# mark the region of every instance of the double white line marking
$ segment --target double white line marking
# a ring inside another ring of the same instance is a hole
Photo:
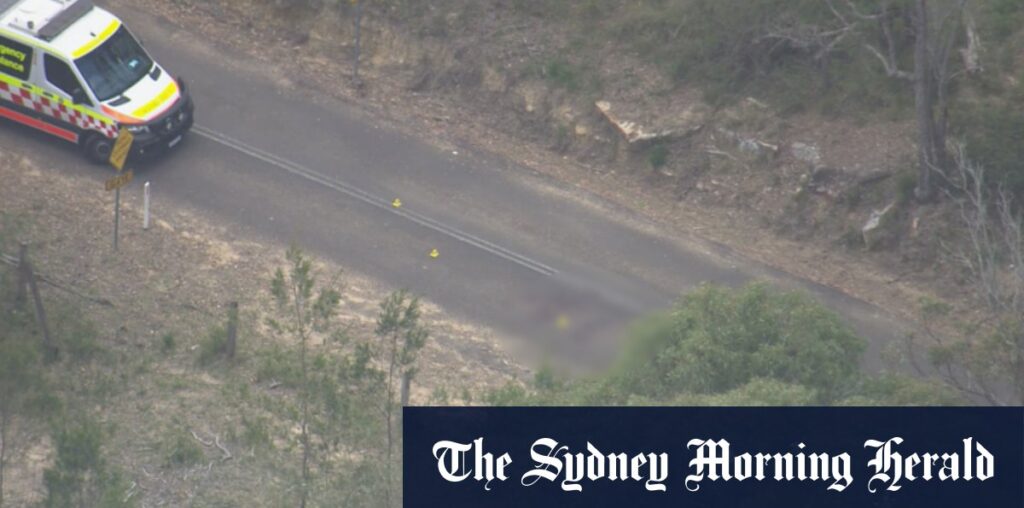
[[[200,125],[193,126],[194,133],[224,146],[228,147],[295,175],[324,186],[365,203],[409,220],[415,223],[546,276],[556,275],[558,271],[547,265],[472,234],[442,223],[425,215],[403,208],[396,208],[391,205],[391,201],[277,156]]]

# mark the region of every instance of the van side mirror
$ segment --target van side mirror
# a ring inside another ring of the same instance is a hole
[[[75,88],[72,92],[71,97],[73,104],[78,105],[91,105],[91,102],[88,96],[82,88]]]

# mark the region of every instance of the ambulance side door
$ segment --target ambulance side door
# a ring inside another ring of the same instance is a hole
[[[74,104],[93,109],[95,105],[73,67],[63,59],[44,51],[40,51],[39,61],[37,67],[35,84],[56,97],[70,101]]]

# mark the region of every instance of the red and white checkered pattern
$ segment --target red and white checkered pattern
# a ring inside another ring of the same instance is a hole
[[[26,108],[32,109],[45,115],[76,126],[82,129],[96,131],[112,139],[116,138],[118,134],[118,127],[112,122],[103,122],[92,116],[84,113],[76,108],[70,107],[63,102],[49,98],[22,87],[18,87],[0,80],[0,100],[5,100]]]

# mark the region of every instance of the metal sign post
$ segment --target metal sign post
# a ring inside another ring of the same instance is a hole
[[[120,188],[115,189],[115,205],[114,222],[113,245],[114,252],[118,251],[119,229],[120,203]]]
[[[113,247],[116,252],[118,250],[118,246],[120,214],[120,188],[131,182],[134,173],[130,170],[122,173],[122,171],[134,139],[133,135],[125,129],[122,128],[119,133],[111,152],[109,163],[117,170],[119,174],[105,182],[106,191],[115,190],[115,205]]]

